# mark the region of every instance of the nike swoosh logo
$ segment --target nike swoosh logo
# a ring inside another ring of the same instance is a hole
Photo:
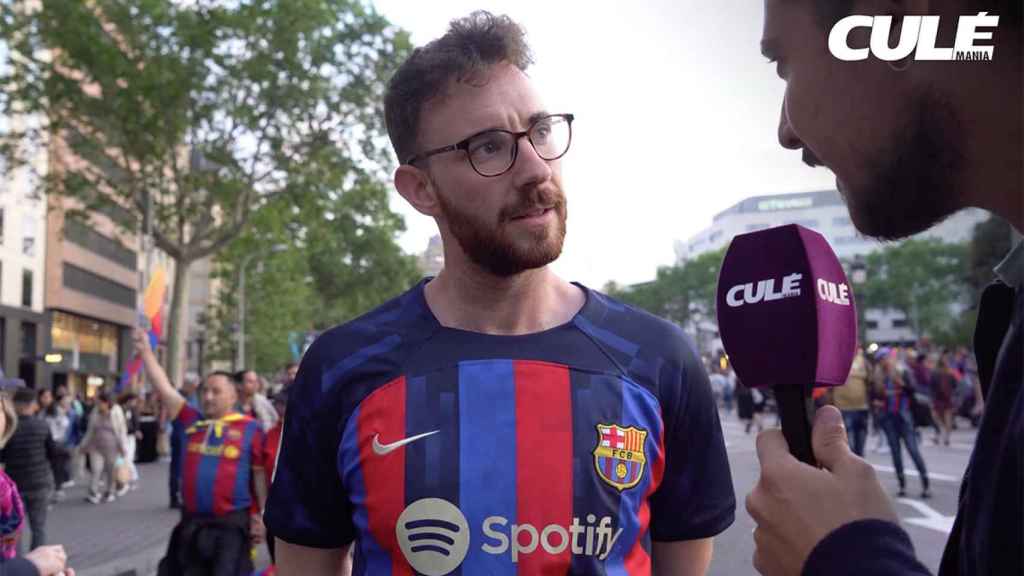
[[[386,444],[380,444],[380,434],[375,434],[372,441],[372,448],[375,454],[382,456],[390,453],[408,444],[435,434],[439,432],[439,430],[429,432],[410,437]]]

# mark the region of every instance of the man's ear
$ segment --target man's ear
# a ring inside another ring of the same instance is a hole
[[[436,216],[440,214],[440,210],[434,186],[426,172],[410,165],[400,165],[394,175],[394,183],[398,193],[418,211],[427,216]]]

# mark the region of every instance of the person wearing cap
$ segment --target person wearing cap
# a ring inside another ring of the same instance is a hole
[[[251,545],[262,541],[263,529],[261,515],[266,499],[266,486],[263,468],[263,431],[259,422],[238,412],[239,391],[230,372],[213,372],[206,377],[200,392],[202,413],[186,403],[186,399],[173,387],[150,346],[148,334],[139,327],[134,332],[135,351],[143,360],[148,379],[161,397],[170,415],[185,426],[185,445],[182,476],[182,518],[172,533],[166,554],[158,569],[158,575],[230,576],[249,575],[252,571]]]

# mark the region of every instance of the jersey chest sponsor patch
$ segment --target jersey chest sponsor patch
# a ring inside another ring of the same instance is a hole
[[[630,551],[644,542],[649,514],[641,512],[657,485],[651,467],[663,465],[661,408],[656,398],[641,386],[618,375],[577,371],[567,366],[521,361],[468,362],[423,376],[396,379],[367,397],[348,420],[338,458],[340,475],[352,504],[355,525],[360,527],[368,573],[386,573],[384,566],[399,558],[421,574],[448,574],[458,566],[463,574],[503,573],[513,565],[520,573],[567,572],[621,564]]]

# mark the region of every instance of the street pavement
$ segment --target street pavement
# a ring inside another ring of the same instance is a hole
[[[965,420],[959,420],[959,430],[954,431],[950,447],[935,446],[931,439],[932,431],[922,429],[923,443],[922,452],[931,481],[933,498],[923,501],[919,499],[920,480],[908,454],[904,448],[903,459],[909,498],[896,499],[898,485],[886,442],[882,439],[883,452],[874,451],[878,437],[869,436],[866,448],[868,461],[874,465],[880,479],[895,501],[895,508],[903,526],[910,535],[919,558],[934,574],[937,570],[956,511],[961,477],[966,469],[976,434]],[[754,548],[752,533],[755,525],[744,507],[745,498],[757,482],[759,470],[755,447],[756,431],[745,435],[743,424],[732,414],[722,412],[721,417],[736,492],[737,510],[735,523],[716,539],[714,557],[708,574],[712,576],[744,576],[757,574],[751,564]],[[775,415],[769,415],[765,420],[766,424],[776,425]]]
[[[142,479],[138,490],[130,492],[115,502],[95,505],[85,501],[86,487],[81,483],[67,491],[67,500],[56,504],[50,512],[47,525],[48,539],[52,544],[63,544],[67,549],[70,565],[80,576],[148,576],[155,573],[157,564],[164,554],[172,530],[179,518],[179,511],[168,508],[168,464],[163,461],[137,465]],[[261,546],[257,562],[257,568],[265,567],[267,562],[265,546]]]
[[[178,512],[168,508],[167,483],[168,466],[166,462],[138,465],[143,479],[139,488],[113,503],[94,505],[85,501],[85,487],[80,484],[68,491],[67,500],[55,505],[49,515],[48,532],[51,543],[65,544],[71,565],[82,576],[152,575],[165,550],[167,541],[178,518]],[[910,498],[897,500],[895,506],[904,526],[910,534],[920,558],[932,571],[936,571],[955,512],[960,479],[967,464],[975,433],[961,420],[961,429],[954,433],[952,447],[933,446],[930,431],[925,431],[923,452],[932,481],[933,498],[927,501],[918,500],[921,485],[908,455],[904,453]],[[714,557],[709,574],[716,576],[743,576],[756,574],[751,565],[753,550],[752,532],[754,524],[744,508],[744,499],[756,483],[759,473],[754,444],[755,434],[746,435],[735,414],[722,413],[722,422],[736,491],[737,511],[735,523],[716,539]],[[875,466],[883,483],[895,499],[897,485],[889,453],[874,452],[877,437],[868,437],[868,458]],[[265,547],[261,546],[257,567],[264,567],[267,561]],[[767,423],[775,424],[774,416],[768,416]]]

